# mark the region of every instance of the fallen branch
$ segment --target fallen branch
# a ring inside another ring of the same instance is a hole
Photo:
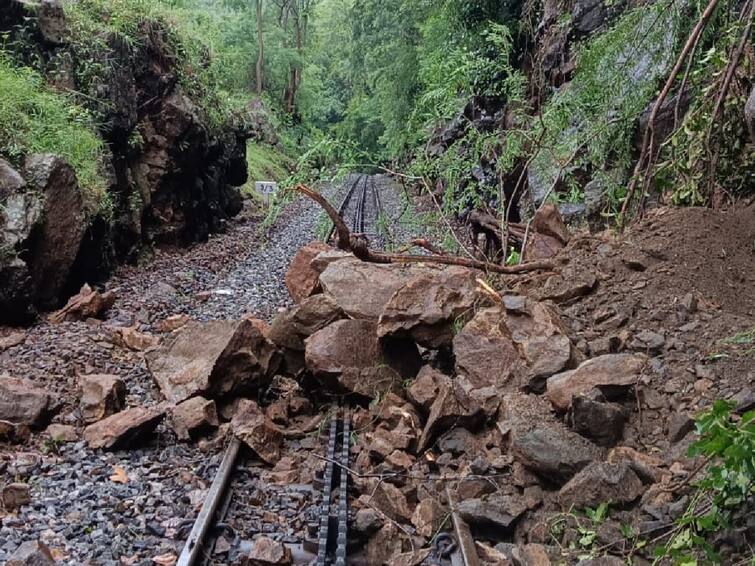
[[[359,259],[366,262],[385,264],[416,263],[430,263],[460,266],[483,271],[504,274],[516,274],[539,270],[552,270],[556,265],[550,261],[539,261],[513,266],[503,266],[498,264],[453,256],[439,255],[418,255],[377,252],[368,248],[368,240],[362,235],[354,235],[334,207],[322,195],[302,184],[298,184],[294,189],[307,196],[319,204],[330,218],[336,228],[338,235],[338,248],[352,253]]]
[[[652,155],[648,156],[648,150],[652,151],[654,136],[654,125],[662,105],[672,88],[681,69],[689,54],[697,43],[698,39],[717,6],[719,0],[710,0],[706,8],[688,37],[682,50],[660,94],[654,103],[649,120],[644,132],[642,145],[639,157],[632,176],[622,207],[619,220],[619,228],[623,229],[625,225],[627,212],[636,192],[641,172],[646,163],[652,164]],[[650,174],[648,169],[646,176]]]

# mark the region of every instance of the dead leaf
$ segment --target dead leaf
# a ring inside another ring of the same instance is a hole
[[[52,548],[51,547],[50,552],[53,558],[56,562],[62,561],[68,557],[64,550],[56,548]]]
[[[161,566],[174,566],[177,561],[177,556],[171,553],[157,556],[152,559],[153,562]]]
[[[122,468],[118,466],[113,466],[113,475],[110,476],[110,479],[112,482],[124,484],[128,483],[129,479],[127,472]]]

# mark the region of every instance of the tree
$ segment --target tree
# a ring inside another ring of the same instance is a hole
[[[258,96],[262,95],[264,84],[264,46],[263,23],[263,9],[262,0],[255,0],[256,6],[257,31],[258,37],[258,45],[259,51],[256,66],[256,92]]]

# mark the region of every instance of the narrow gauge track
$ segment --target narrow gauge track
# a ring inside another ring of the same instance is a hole
[[[310,495],[302,498],[309,514],[306,528],[298,541],[292,542],[296,537],[283,541],[291,552],[294,565],[335,566],[347,566],[348,518],[348,477],[351,431],[350,412],[346,409],[340,409],[333,414],[329,425],[326,429],[324,467],[315,478],[313,485],[286,486],[296,493]],[[227,448],[190,534],[175,566],[206,566],[214,564],[228,564],[213,560],[214,550],[222,532],[230,528],[225,519],[234,498],[244,499],[243,485],[234,485],[235,476],[254,469],[254,463],[238,439],[233,438]],[[250,542],[254,533],[235,533],[243,542],[239,549],[242,553],[251,549]]]
[[[353,180],[349,179],[346,181],[347,191],[338,208],[339,214],[349,226],[353,234],[362,234],[369,239],[373,247],[384,248],[386,239],[385,228],[382,224],[383,214],[382,201],[380,197],[380,191],[374,176],[366,174],[357,174]],[[327,241],[331,241],[335,235],[335,226],[330,231]]]

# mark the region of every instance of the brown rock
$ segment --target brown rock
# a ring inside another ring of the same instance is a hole
[[[566,246],[557,239],[551,236],[530,231],[524,257],[527,262],[547,259],[555,257]]]
[[[255,540],[254,546],[244,564],[250,566],[286,566],[292,564],[292,554],[289,548],[282,543],[273,540],[265,536],[261,536]]]
[[[156,329],[158,332],[169,333],[179,329],[186,325],[191,319],[187,314],[178,314],[176,315],[172,315],[157,324]]]
[[[552,300],[559,303],[589,294],[594,289],[597,284],[597,279],[593,273],[580,272],[579,273],[569,274],[566,273],[552,276],[546,281],[542,288],[537,291],[537,298],[541,300]]]
[[[573,430],[594,441],[598,445],[608,447],[613,446],[622,440],[624,427],[628,415],[621,406],[588,396],[578,395],[573,397],[569,418]]]
[[[174,408],[172,412],[172,421],[174,430],[178,438],[182,440],[188,440],[198,437],[203,433],[219,426],[219,422],[215,402],[201,397],[193,397],[181,403]]]
[[[429,498],[420,501],[412,515],[411,521],[420,535],[428,539],[439,530],[448,514],[446,510],[435,499]]]
[[[158,337],[153,335],[148,334],[137,331],[136,328],[121,328],[115,329],[112,333],[112,337],[113,343],[117,346],[140,352],[150,350],[157,347],[160,341]]]
[[[596,506],[604,502],[611,502],[620,506],[635,501],[646,491],[643,483],[627,462],[612,464],[600,462],[593,462],[578,473],[565,485],[561,489],[558,495],[559,504],[565,510]]]
[[[115,450],[125,448],[135,444],[153,432],[165,414],[162,407],[143,408],[138,407],[122,411],[88,426],[84,431],[84,438],[91,449],[100,449]]]
[[[451,345],[453,338],[453,327],[463,317],[470,316],[478,298],[475,272],[458,266],[441,270],[430,270],[420,273],[398,289],[385,306],[378,324],[378,333],[379,337],[410,338],[424,347],[434,349]]]
[[[557,205],[551,203],[547,203],[540,208],[533,217],[531,226],[534,231],[540,234],[551,236],[564,245],[568,243],[570,239],[570,235],[561,215]]]
[[[21,508],[22,506],[27,505],[31,502],[31,498],[29,485],[25,483],[11,483],[2,487],[0,500],[2,500],[3,508],[7,511],[15,511]]]
[[[428,448],[437,434],[451,426],[467,427],[472,426],[481,418],[482,412],[478,403],[470,396],[463,389],[458,383],[453,382],[448,386],[442,388],[432,405],[428,419],[419,442],[418,451],[421,452]]]
[[[340,320],[313,334],[306,341],[305,359],[307,368],[317,376],[335,378],[341,387],[347,391],[366,397],[375,398],[383,395],[392,388],[401,383],[404,375],[411,375],[414,368],[419,368],[420,356],[415,346],[408,344],[399,350],[378,341],[376,334],[376,325],[373,321],[363,320]]]
[[[402,546],[403,535],[395,525],[391,523],[387,523],[372,536],[366,545],[364,553],[365,557],[365,564],[377,566],[394,566],[403,550]]]
[[[52,406],[51,398],[46,390],[38,388],[30,381],[12,378],[7,376],[0,376],[0,420],[35,427],[43,426],[50,413]]]
[[[489,308],[478,311],[473,318],[453,339],[453,348],[456,360],[456,368],[458,373],[466,375],[476,388],[491,386],[502,388],[512,382],[516,385],[524,369],[524,363],[512,339],[499,308]]]
[[[372,495],[361,495],[360,500],[364,507],[375,507],[391,519],[400,522],[410,522],[412,514],[405,496],[396,486],[387,482],[379,482],[376,480],[370,483],[370,487],[366,491]]]
[[[48,547],[40,541],[28,541],[21,544],[6,562],[6,566],[55,566],[55,561]]]
[[[79,376],[79,382],[82,392],[80,400],[80,408],[82,417],[86,423],[93,423],[121,411],[125,406],[126,387],[123,381],[115,375],[100,375],[93,375]]]
[[[265,462],[274,466],[281,458],[281,448],[283,440],[283,434],[280,429],[273,424],[254,401],[242,399],[239,403],[236,413],[232,420],[231,426],[235,435],[252,449]]]
[[[433,401],[437,398],[439,391],[443,388],[450,386],[451,381],[449,377],[429,366],[424,366],[420,371],[415,380],[414,379],[406,392],[409,399],[415,406],[429,413]]]
[[[663,475],[661,468],[664,464],[660,459],[647,454],[641,453],[630,447],[624,446],[619,446],[610,451],[607,458],[608,463],[614,464],[623,462],[627,462],[644,483],[648,484],[660,481]]]
[[[404,286],[413,276],[421,271],[419,268],[402,266],[393,264],[387,265],[363,262],[355,258],[346,258],[329,264],[320,276],[320,281],[325,293],[332,297],[339,306],[352,318],[377,321],[394,293]]]
[[[595,388],[599,389],[609,400],[625,394],[636,385],[647,362],[647,358],[642,355],[618,354],[610,354],[591,359],[581,364],[577,369],[554,375],[547,380],[547,395],[554,407],[561,411],[570,408],[573,395],[584,394]]]
[[[109,292],[101,293],[92,289],[89,285],[85,284],[77,295],[71,297],[65,306],[60,310],[50,315],[48,319],[51,323],[56,324],[62,323],[68,321],[81,321],[90,318],[98,318],[113,306],[115,300],[115,296],[113,292]]]
[[[299,303],[317,292],[320,288],[319,277],[321,272],[312,266],[312,261],[316,256],[322,252],[331,250],[331,247],[319,241],[314,241],[300,248],[294,257],[287,271],[285,278],[285,283],[290,295],[295,303]]]
[[[27,336],[25,332],[13,332],[6,336],[0,337],[0,353],[6,350],[24,343]]]
[[[557,307],[551,303],[545,302],[527,301],[527,313],[506,312],[505,323],[511,337],[525,360],[530,371],[530,388],[537,391],[542,390],[546,378],[565,369],[577,357],[577,353],[568,336]]]
[[[510,530],[515,522],[528,508],[523,498],[519,496],[509,495],[493,495],[483,499],[474,499],[462,501],[458,504],[456,510],[465,521],[472,526],[492,528],[499,530]]]
[[[268,336],[270,340],[280,347],[289,348],[302,351],[305,349],[304,340],[313,334],[345,316],[343,311],[329,295],[317,295],[304,299],[299,305],[280,314],[273,321]]]
[[[280,359],[276,349],[248,319],[237,321],[214,321],[206,323],[191,322],[169,336],[159,348],[147,354],[146,359],[150,372],[168,400],[177,403],[200,393],[212,396],[223,396],[235,391],[256,388],[268,382],[277,369]]]
[[[31,436],[31,432],[28,425],[16,423],[12,423],[4,420],[0,420],[0,441],[11,443],[20,443],[27,442]]]
[[[385,522],[379,512],[371,508],[364,508],[358,510],[355,516],[354,527],[357,534],[362,537],[367,537],[375,533],[382,527]]]

